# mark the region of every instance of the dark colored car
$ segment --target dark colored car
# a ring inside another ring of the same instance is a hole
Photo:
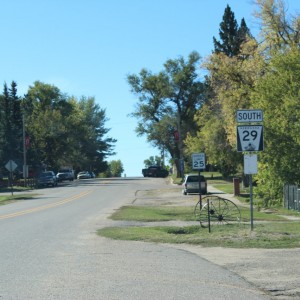
[[[164,178],[168,176],[169,172],[165,169],[160,166],[151,166],[145,169],[142,169],[142,173],[144,177],[160,177]]]
[[[37,179],[37,185],[40,186],[53,186],[53,187],[57,186],[57,178],[54,172],[52,171],[46,171],[41,173],[40,173]]]
[[[199,175],[195,174],[186,174],[185,177],[183,185],[182,184],[183,188],[182,192],[184,196],[190,193],[199,193]],[[207,194],[207,183],[204,177],[205,176],[200,175],[200,184],[201,194]]]
[[[94,172],[89,172],[91,176],[91,178],[95,178],[96,176]]]

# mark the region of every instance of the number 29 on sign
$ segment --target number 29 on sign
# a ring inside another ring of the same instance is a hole
[[[205,169],[205,154],[203,153],[194,153],[196,154],[192,154],[192,163],[193,169],[199,169],[197,170],[204,169]]]

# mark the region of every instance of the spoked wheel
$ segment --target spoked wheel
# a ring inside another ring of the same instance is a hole
[[[219,224],[217,225],[231,224],[235,224],[240,223],[241,217],[240,211],[236,204],[229,200],[214,196],[203,197],[203,205],[201,210],[199,201],[195,207],[195,215],[198,222],[199,220],[201,227],[208,227],[208,222],[212,225]]]

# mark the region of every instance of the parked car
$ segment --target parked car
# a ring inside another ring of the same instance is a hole
[[[182,191],[183,195],[186,195],[190,193],[199,193],[199,175],[197,174],[188,174],[186,175],[185,176],[184,181],[182,185],[183,186],[183,190]],[[200,186],[201,194],[207,194],[207,183],[204,176],[200,175]]]
[[[37,185],[40,186],[53,186],[53,187],[57,186],[57,178],[54,172],[52,171],[46,171],[39,174],[37,180]]]
[[[94,172],[89,172],[91,176],[91,178],[95,178],[96,176]]]
[[[74,179],[74,170],[70,168],[63,168],[59,170],[56,176],[58,181],[60,182],[65,181],[73,181]]]
[[[81,171],[83,172],[79,172],[77,176],[77,179],[87,179],[91,178],[91,174],[87,171]]]

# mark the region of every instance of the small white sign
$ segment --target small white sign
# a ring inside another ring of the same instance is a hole
[[[205,161],[205,154],[203,153],[194,153],[196,154],[192,154],[192,165],[193,169],[205,169],[206,166]]]
[[[236,119],[238,123],[247,123],[258,122],[262,122],[263,120],[263,111],[261,110],[237,110],[236,115]]]
[[[241,152],[246,151],[250,152],[257,151],[263,151],[263,127],[262,125],[259,125],[255,126],[237,126],[237,151]]]
[[[256,154],[248,154],[244,155],[244,173],[247,174],[257,174],[258,171],[257,156]]]

